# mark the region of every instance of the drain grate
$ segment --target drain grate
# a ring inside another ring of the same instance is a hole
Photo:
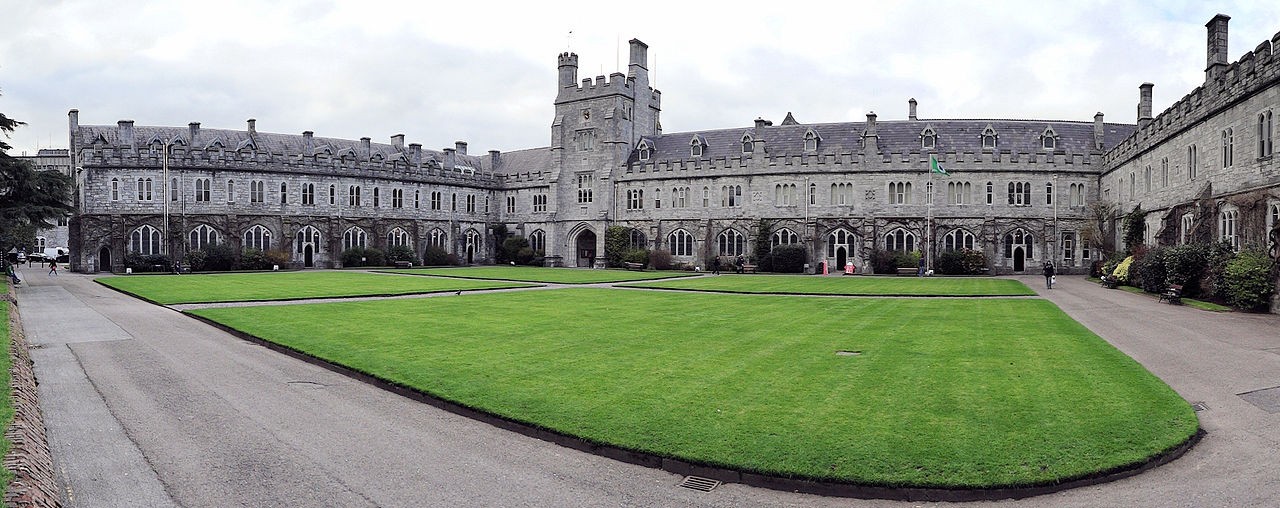
[[[1199,412],[1207,410],[1208,408],[1207,404],[1203,402],[1195,402],[1190,404],[1195,412]]]
[[[678,486],[704,492],[709,492],[723,483],[717,480],[702,477],[694,476],[686,476],[682,482]]]
[[[838,356],[859,356],[863,353],[861,351],[851,350],[839,350],[834,353]]]

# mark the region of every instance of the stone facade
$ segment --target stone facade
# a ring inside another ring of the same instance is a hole
[[[767,219],[778,242],[806,245],[812,263],[855,264],[863,271],[873,250],[923,250],[929,258],[950,247],[971,246],[986,253],[994,273],[1027,272],[1050,260],[1067,272],[1082,272],[1097,255],[1081,241],[1090,203],[1104,201],[1152,210],[1152,242],[1171,243],[1182,208],[1215,200],[1207,214],[1229,206],[1244,207],[1251,219],[1241,221],[1241,241],[1263,243],[1278,181],[1272,158],[1257,153],[1257,115],[1278,108],[1277,65],[1268,40],[1233,64],[1225,58],[1225,15],[1209,22],[1210,52],[1206,83],[1157,117],[1150,116],[1151,85],[1141,87],[1138,124],[1107,123],[1100,112],[1091,121],[920,119],[914,98],[905,120],[880,121],[874,112],[860,122],[803,124],[790,115],[778,125],[760,118],[748,127],[664,134],[660,123],[661,93],[649,85],[646,44],[631,40],[628,72],[578,80],[577,54],[560,54],[550,146],[482,156],[468,156],[465,143],[434,152],[394,135],[389,144],[257,132],[252,119],[244,131],[134,126],[130,120],[107,126],[80,126],[76,110],[70,112],[71,150],[76,160],[80,211],[71,230],[76,269],[118,269],[143,225],[164,232],[161,250],[178,254],[192,247],[193,228],[209,225],[221,240],[244,244],[247,230],[259,225],[270,232],[271,246],[289,249],[298,265],[335,266],[349,231],[365,231],[368,245],[385,249],[402,230],[419,255],[434,240],[466,262],[491,262],[494,251],[489,227],[498,223],[534,241],[551,262],[572,266],[602,265],[605,228],[614,224],[634,228],[637,243],[671,252],[675,261],[702,267],[713,255],[751,255],[760,220]],[[1235,162],[1219,167],[1223,129],[1234,129]],[[1130,180],[1145,184],[1147,166],[1158,168],[1158,186],[1135,188]],[[931,174],[930,158],[936,158],[951,175]],[[265,186],[265,198],[249,197],[257,181]],[[1199,157],[1195,175],[1186,166],[1188,156]],[[304,186],[315,186],[313,201],[303,197]],[[1250,203],[1234,204],[1243,196],[1262,196]],[[392,205],[392,193],[403,193],[403,203]]]
[[[36,245],[30,247],[30,252],[42,252],[48,256],[55,257],[69,253],[69,231],[68,227],[69,217],[58,219],[52,228],[38,230],[36,234]],[[35,156],[24,155],[13,157],[30,163],[35,171],[57,170],[70,176],[71,166],[71,158],[67,149],[40,149]]]

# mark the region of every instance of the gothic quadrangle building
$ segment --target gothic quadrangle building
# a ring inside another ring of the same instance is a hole
[[[437,151],[392,135],[388,143],[258,131],[252,118],[243,129],[143,126],[126,119],[111,125],[81,125],[78,110],[69,111],[70,151],[79,192],[69,234],[73,270],[121,271],[125,253],[182,255],[213,243],[289,251],[296,267],[337,267],[346,248],[408,246],[420,255],[431,245],[445,249],[467,264],[493,262],[495,224],[526,238],[551,263],[577,267],[601,264],[606,227],[627,226],[634,245],[670,252],[673,261],[701,267],[713,256],[752,255],[761,219],[768,219],[770,243],[804,245],[811,263],[865,268],[873,250],[940,252],[963,247],[984,251],[993,273],[1026,273],[1050,261],[1069,272],[1081,272],[1099,256],[1083,238],[1093,203],[1112,203],[1120,214],[1138,205],[1147,211],[1147,242],[1154,245],[1225,239],[1235,245],[1264,247],[1274,255],[1280,214],[1280,170],[1272,153],[1280,104],[1280,33],[1231,62],[1227,56],[1227,16],[1217,15],[1207,25],[1206,81],[1156,116],[1152,111],[1153,84],[1140,85],[1136,123],[1108,123],[1100,112],[1090,120],[932,119],[918,117],[915,99],[908,102],[906,120],[882,120],[868,112],[864,121],[806,124],[792,117],[726,129],[667,133],[660,123],[662,93],[650,86],[646,44],[630,40],[628,72],[578,80],[577,54],[560,54],[549,146],[506,152],[469,153],[465,141]],[[931,156],[951,172],[946,176],[929,172]]]

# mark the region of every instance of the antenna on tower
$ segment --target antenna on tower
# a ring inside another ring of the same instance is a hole
[[[620,61],[620,38],[621,36],[619,32],[615,37],[615,72],[621,72]]]
[[[571,44],[572,42],[573,30],[569,30],[566,37],[566,51],[571,51],[572,49]]]

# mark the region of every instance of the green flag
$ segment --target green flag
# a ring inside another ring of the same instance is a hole
[[[949,172],[939,163],[935,155],[930,155],[930,169],[932,173],[936,173],[944,175],[949,176]]]

